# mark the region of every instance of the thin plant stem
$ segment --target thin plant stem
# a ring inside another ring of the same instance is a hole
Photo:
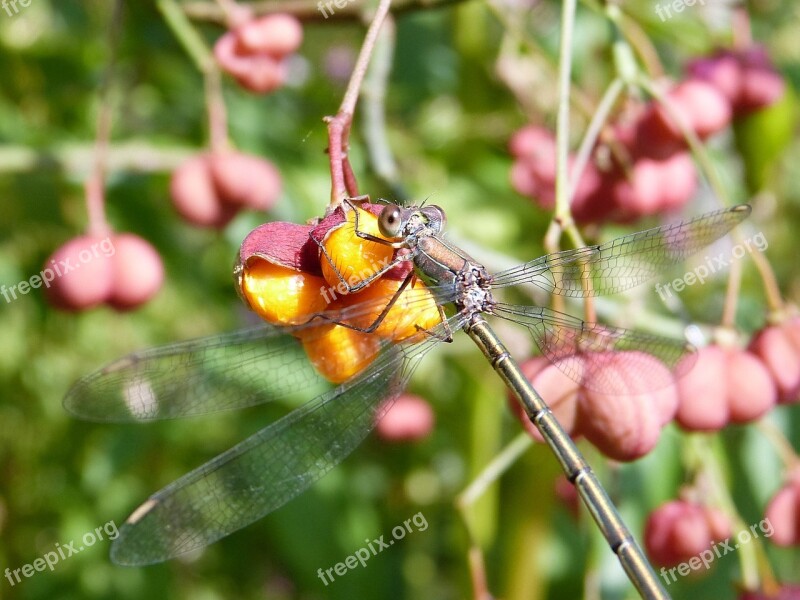
[[[475,600],[491,600],[492,596],[489,592],[484,557],[469,519],[468,510],[483,494],[494,483],[529,449],[533,442],[531,438],[527,432],[522,432],[501,450],[478,475],[456,498],[455,505],[465,526],[469,542],[468,561]]]
[[[781,430],[772,422],[767,419],[761,419],[755,423],[756,428],[768,439],[775,449],[787,471],[800,467],[800,460],[792,445]]]
[[[348,149],[350,128],[363,81],[378,38],[378,34],[391,6],[391,0],[380,0],[379,4],[368,30],[337,114],[324,119],[328,127],[328,148],[331,176],[331,195],[328,211],[336,209],[346,197],[358,196],[358,190],[347,153]]]
[[[775,273],[766,257],[759,253],[750,253],[749,255],[760,275],[764,288],[768,305],[771,311],[776,312],[782,311],[785,307]]]
[[[641,60],[645,69],[651,77],[656,78],[663,77],[664,71],[659,55],[650,38],[637,22],[621,12],[620,17],[615,22],[624,33],[626,38]]]
[[[105,212],[105,199],[104,188],[106,163],[112,126],[113,104],[111,96],[111,84],[116,63],[117,48],[122,18],[123,2],[118,0],[113,4],[108,39],[108,48],[109,56],[108,61],[99,92],[100,104],[96,127],[96,135],[94,157],[92,169],[85,183],[85,194],[89,224],[88,228],[91,235],[98,236],[105,236],[110,231]]]
[[[672,120],[677,124],[686,140],[693,154],[700,165],[715,195],[719,198],[723,205],[731,205],[730,199],[717,171],[714,167],[706,150],[696,134],[680,116],[674,106],[664,94],[647,78],[640,78],[639,82],[642,87],[662,104]],[[777,280],[767,259],[757,253],[751,253],[750,255],[759,273],[763,283],[768,304],[771,310],[777,311],[784,307]],[[731,233],[735,240],[740,241],[742,235],[740,231],[735,230]]]
[[[545,238],[545,243],[550,242],[554,248],[547,250],[551,252],[558,250],[561,230],[566,231],[572,242],[577,247],[586,246],[574,222],[570,208],[571,198],[577,185],[577,178],[573,176],[571,184],[568,169],[568,155],[572,58],[572,45],[576,5],[575,0],[565,0],[562,6],[561,39],[559,52],[558,103],[556,134],[556,154],[557,160],[554,216]],[[588,322],[597,321],[592,296],[586,296],[584,303],[584,314]],[[598,130],[605,118],[603,115],[603,120],[599,121],[599,125],[593,120]],[[588,154],[594,142],[593,141],[583,160],[588,160]]]
[[[194,63],[197,69],[203,74],[210,146],[213,152],[221,152],[228,149],[227,115],[222,90],[222,76],[211,51],[203,39],[174,0],[157,0],[157,4],[168,25]],[[238,5],[232,3],[225,8],[235,11]]]
[[[688,443],[692,453],[700,468],[702,476],[708,484],[712,502],[716,504],[731,518],[732,526],[735,532],[747,530],[747,525],[739,514],[730,492],[730,488],[726,483],[718,457],[718,453],[714,452],[709,446],[710,436],[701,434],[688,435]],[[738,556],[741,567],[741,576],[744,587],[749,590],[761,589],[773,592],[777,590],[777,583],[773,574],[760,539],[754,537],[746,544],[740,544],[738,550]]]
[[[214,60],[210,50],[200,35],[192,25],[179,5],[173,0],[156,0],[157,7],[164,17],[165,21],[201,73],[207,73],[210,68],[214,68]]]
[[[525,21],[520,19],[518,14],[509,15],[509,7],[495,0],[489,0],[488,7],[505,29],[512,40],[523,47],[533,55],[543,57],[542,64],[551,72],[553,76],[557,78],[557,70],[552,61],[547,59],[549,55],[532,37],[527,34],[523,25]],[[569,100],[575,108],[587,117],[593,114],[594,106],[589,96],[579,88],[574,88],[571,92]],[[523,100],[517,99],[524,107],[527,103]],[[531,90],[531,93],[536,93],[536,90]]]
[[[227,123],[227,113],[222,91],[221,73],[218,69],[214,68],[208,71],[204,76],[206,105],[207,109],[209,125],[209,136],[212,152],[223,152],[227,150],[229,146],[228,130]]]
[[[579,182],[583,174],[599,135],[612,109],[624,87],[624,82],[617,76],[606,90],[590,122],[577,153],[572,167],[569,191],[569,201],[572,202]]]
[[[366,75],[361,94],[364,119],[363,135],[368,156],[372,169],[380,180],[391,190],[394,198],[400,201],[408,200],[408,196],[399,178],[397,167],[388,139],[385,114],[385,101],[396,40],[396,29],[393,17],[388,15],[377,41],[372,61]]]
[[[576,0],[564,0],[562,7],[561,34],[559,53],[558,88],[558,103],[556,133],[556,152],[557,164],[555,194],[555,206],[554,219],[558,221],[562,228],[569,226],[572,222],[569,204],[569,185],[567,163],[569,136],[570,108],[569,102],[571,83],[572,51],[572,45],[576,4]]]
[[[722,327],[731,329],[735,329],[735,320],[738,297],[740,290],[742,275],[742,266],[741,262],[737,260],[731,264],[728,274],[728,278],[721,322]]]

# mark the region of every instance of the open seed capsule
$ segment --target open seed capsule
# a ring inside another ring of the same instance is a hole
[[[252,257],[244,267],[240,278],[241,294],[251,309],[267,322],[278,325],[298,324],[307,321],[309,315],[324,310],[327,306],[326,296],[320,292],[328,288],[321,277],[273,264],[257,257]]]
[[[299,335],[308,358],[320,374],[333,383],[340,383],[346,380],[367,366],[377,355],[380,345],[380,339],[378,335],[360,332],[337,324],[323,324],[318,327],[302,331]]]

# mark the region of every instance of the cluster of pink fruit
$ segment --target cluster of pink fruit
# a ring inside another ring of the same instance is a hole
[[[679,396],[686,401],[681,401],[675,418],[684,429],[696,431],[716,431],[731,423],[738,424],[750,422],[764,415],[778,403],[800,403],[800,317],[794,316],[763,328],[752,339],[746,349],[733,345],[713,344],[699,350],[696,367],[677,382]]]
[[[595,152],[597,160],[590,160],[573,190],[571,209],[577,223],[613,221],[624,222],[680,208],[690,200],[697,188],[696,172],[687,148],[684,130],[690,130],[703,140],[725,128],[732,120],[772,104],[783,95],[784,84],[762,48],[754,46],[741,51],[720,51],[709,57],[695,60],[687,65],[688,78],[664,91],[665,103],[654,102],[629,107],[612,128],[606,147],[609,152]],[[511,170],[511,183],[519,193],[532,198],[543,208],[552,209],[554,203],[556,170],[554,135],[546,128],[530,125],[518,131],[510,140],[509,149],[515,160]],[[570,168],[575,157],[570,157]]]
[[[553,410],[559,420],[573,437],[584,436],[605,455],[616,460],[634,460],[649,452],[657,443],[661,428],[674,418],[682,428],[691,431],[716,431],[730,424],[748,423],[761,417],[777,403],[800,403],[800,316],[791,316],[764,328],[755,335],[746,349],[728,345],[715,344],[701,349],[694,367],[672,387],[639,394],[625,394],[624,386],[636,387],[637,381],[658,376],[659,362],[646,355],[630,352],[584,357],[587,375],[581,383],[575,382],[545,358],[535,357],[523,363],[523,371]],[[650,514],[645,529],[645,547],[654,563],[668,568],[695,560],[716,543],[726,541],[732,534],[731,522],[721,511],[697,501],[681,499],[666,503]],[[783,546],[800,545],[800,466],[788,470],[785,483],[768,502],[760,532],[773,543]],[[620,382],[619,395],[601,394],[593,390],[592,378],[602,374],[607,380]],[[541,437],[514,400],[509,398],[511,407],[531,435],[540,442]],[[555,493],[566,498],[562,483]],[[601,363],[603,371],[593,368],[592,361]],[[613,377],[608,377],[608,369],[614,370]]]
[[[672,567],[692,560],[696,561],[716,545],[726,553],[757,537],[762,537],[779,546],[800,545],[800,470],[797,466],[789,471],[787,482],[772,498],[766,507],[764,519],[737,534],[738,543],[731,541],[733,530],[730,519],[720,510],[688,497],[692,495],[691,491],[683,498],[665,503],[651,513],[645,526],[644,541],[648,554],[655,564],[665,567]],[[713,553],[707,557],[714,560]]]
[[[715,543],[724,542],[730,538],[733,532],[732,523],[722,511],[691,500],[678,499],[664,504],[651,513],[645,526],[644,537],[644,545],[652,561],[659,566],[673,567],[701,556],[702,552],[710,549]]]
[[[45,264],[45,270],[63,264],[71,266],[59,271],[47,288],[47,299],[60,309],[79,311],[106,304],[120,310],[135,308],[151,299],[160,288],[164,275],[163,265],[157,251],[145,240],[132,234],[116,234],[102,240],[98,236],[86,235],[74,238],[57,249]],[[174,172],[171,181],[171,196],[178,213],[191,224],[206,227],[222,228],[243,208],[263,211],[272,207],[282,192],[280,173],[273,164],[262,158],[230,150],[203,153],[188,160]],[[302,43],[302,26],[294,17],[282,13],[255,19],[247,8],[242,8],[236,15],[236,25],[216,42],[214,54],[221,67],[248,90],[262,93],[273,91],[285,82],[288,58]],[[112,254],[92,255],[92,248],[99,248],[101,243],[110,244]],[[91,260],[79,260],[78,256],[86,256]]]
[[[274,205],[281,193],[282,185],[279,172],[273,164],[263,158],[234,151],[210,152],[197,155],[185,162],[173,173],[170,186],[173,203],[180,215],[190,223],[204,227],[223,228],[242,208],[266,211]]]
[[[661,428],[673,419],[686,431],[714,432],[730,424],[744,424],[759,419],[778,403],[800,403],[800,316],[789,316],[760,330],[745,348],[717,343],[700,349],[694,367],[672,386],[640,393],[654,379],[663,380],[666,367],[652,356],[632,351],[581,356],[585,375],[580,382],[575,381],[544,357],[533,357],[522,364],[523,371],[573,438],[584,437],[609,458],[622,461],[635,460],[650,452],[658,442]],[[722,527],[699,529],[689,525],[698,519],[698,508],[675,502],[652,516],[651,556],[661,564],[672,564],[662,558],[672,551],[677,556],[695,556],[699,541],[690,535],[685,543],[686,553],[670,541],[685,529],[707,541],[719,539]],[[771,501],[767,514],[775,529],[774,542],[783,545],[800,544],[800,470],[793,470],[786,478],[788,482]],[[533,437],[541,442],[541,435],[529,421],[513,397],[509,397],[510,407]],[[599,393],[594,378],[604,379],[603,393]],[[715,523],[721,523],[720,518],[705,516]],[[620,389],[608,387],[611,381]]]
[[[192,224],[205,227],[222,228],[243,208],[264,211],[272,207],[280,195],[282,186],[279,172],[272,163],[262,158],[230,150],[218,150],[201,154],[188,160],[174,172],[171,183],[171,195],[175,206],[180,215]],[[263,93],[274,91],[285,82],[289,56],[299,48],[303,35],[301,23],[289,14],[276,14],[255,18],[248,8],[240,7],[230,29],[215,43],[214,54],[220,67],[236,79],[242,87],[252,92]]]
[[[285,82],[287,73],[288,57],[298,49],[302,41],[303,34],[300,22],[289,14],[275,14],[253,19],[248,10],[239,20],[237,24],[220,38],[215,45],[214,52],[217,61],[224,71],[233,76],[242,87],[256,93],[263,93],[275,90]]]
[[[106,236],[84,235],[71,239],[57,249],[46,261],[44,268],[56,274],[46,291],[46,298],[55,306],[63,310],[78,311],[90,309],[102,304],[106,304],[118,310],[133,309],[150,300],[160,288],[164,277],[164,269],[160,256],[150,243],[131,232]]]
[[[573,438],[584,437],[608,457],[622,461],[634,460],[650,452],[657,444],[662,428],[674,418],[679,402],[675,387],[666,385],[655,391],[638,392],[648,388],[647,379],[670,380],[670,373],[666,366],[655,358],[642,352],[586,353],[581,359],[580,368],[570,363],[570,370],[581,368],[584,375],[579,382],[568,376],[557,366],[544,357],[534,357],[521,364],[522,370],[553,411],[560,423]],[[527,418],[518,402],[509,394],[509,406],[521,421],[528,432],[538,441],[542,439],[537,429]]]

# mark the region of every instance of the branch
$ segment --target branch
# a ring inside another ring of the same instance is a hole
[[[320,9],[321,0],[267,0],[252,3],[248,5],[255,15],[263,15],[275,13],[289,13],[305,22],[317,21],[326,22],[333,20],[340,21],[361,21],[363,14],[363,8],[359,6],[359,2],[350,2],[344,7],[340,9],[333,4],[329,17],[324,17]],[[197,1],[181,4],[185,14],[192,19],[213,22],[224,26],[226,22],[225,12],[214,2]],[[440,8],[463,2],[465,0],[401,0],[392,6],[391,11],[395,15],[414,11]],[[321,4],[326,7],[326,3]]]
[[[358,196],[357,184],[348,157],[349,134],[356,105],[364,78],[382,25],[389,11],[391,0],[380,0],[377,10],[367,32],[339,110],[335,116],[325,118],[328,128],[329,143],[328,147],[331,175],[331,197],[328,210],[334,210],[345,198]]]

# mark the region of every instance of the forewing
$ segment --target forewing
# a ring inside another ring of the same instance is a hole
[[[374,320],[391,299],[390,295],[359,303],[339,310],[331,310],[318,314],[306,324],[289,327],[265,326],[163,346],[134,353],[113,362],[79,380],[69,391],[64,400],[65,410],[81,418],[98,421],[146,421],[204,414],[247,407],[273,401],[304,401],[321,393],[330,387],[309,362],[295,335],[303,335],[307,341],[331,323],[345,323],[355,326],[365,326]],[[407,320],[413,320],[414,311],[429,308],[433,294],[445,301],[446,289],[426,288],[404,291],[402,304]]]
[[[71,413],[81,418],[99,421],[138,421],[181,417],[246,407],[274,400],[289,400],[303,393],[306,398],[320,393],[329,387],[305,357],[299,342],[282,328],[264,326],[165,346],[134,353],[111,363],[79,380],[69,391],[64,400],[64,406]]]
[[[568,250],[547,255],[499,273],[493,277],[493,287],[502,287],[524,283],[533,284],[551,293],[571,297],[586,297],[618,293],[646,282],[667,268],[694,254],[724,235],[749,215],[751,210],[747,204],[704,214],[691,220],[663,226],[620,237],[603,244]]]

